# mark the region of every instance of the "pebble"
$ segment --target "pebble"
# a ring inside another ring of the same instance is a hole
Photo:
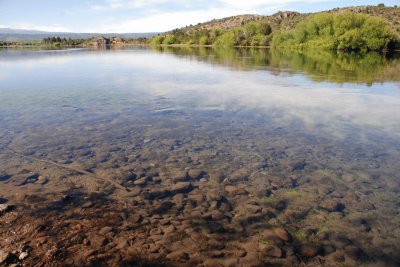
[[[143,178],[138,179],[133,182],[135,186],[136,185],[140,185],[141,186],[146,184],[147,182],[148,177],[147,179],[147,177],[143,177]]]
[[[281,258],[283,255],[282,250],[278,247],[274,245],[261,245],[260,247],[260,251],[262,254],[263,255],[268,257]]]
[[[274,233],[283,241],[287,242],[291,241],[291,235],[284,229],[278,227],[274,229]]]
[[[171,188],[171,192],[174,194],[182,193],[186,193],[190,191],[192,188],[192,184],[189,182],[178,182]]]
[[[306,257],[313,257],[319,253],[320,249],[320,247],[316,245],[303,245],[302,247],[301,245],[300,252],[301,256]]]
[[[0,216],[1,216],[6,213],[10,211],[12,207],[11,205],[5,204],[0,204]]]
[[[19,260],[21,260],[21,261],[29,257],[29,256],[28,252],[22,252],[19,256]]]
[[[175,251],[167,255],[166,258],[172,261],[180,261],[187,260],[189,259],[189,255],[185,252],[181,250],[177,250],[179,251]]]

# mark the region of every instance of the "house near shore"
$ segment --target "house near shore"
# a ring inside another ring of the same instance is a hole
[[[112,45],[116,45],[123,44],[124,42],[124,41],[121,37],[115,36],[108,38],[101,36],[97,36],[99,37],[94,37],[90,40],[90,44],[95,47],[103,47]]]
[[[98,47],[102,47],[110,45],[110,39],[108,38],[102,37],[104,36],[100,36],[98,37],[94,37],[90,40],[90,44],[93,46]]]

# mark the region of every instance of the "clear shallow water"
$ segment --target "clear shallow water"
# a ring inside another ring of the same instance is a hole
[[[20,205],[32,205],[31,209],[45,210],[55,218],[65,220],[68,212],[75,212],[80,205],[66,204],[62,211],[53,211],[52,205],[65,195],[83,194],[93,202],[102,199],[90,212],[99,212],[106,207],[119,213],[122,208],[109,201],[125,203],[127,213],[141,214],[143,222],[137,230],[125,230],[118,224],[112,224],[118,234],[111,239],[111,243],[122,236],[133,246],[160,246],[155,258],[179,250],[179,243],[187,239],[193,240],[190,230],[203,233],[205,242],[215,239],[225,246],[191,249],[187,264],[198,261],[193,255],[199,252],[203,260],[215,258],[206,253],[224,252],[219,260],[223,265],[240,240],[247,255],[237,257],[238,263],[254,262],[296,265],[303,261],[311,264],[321,260],[328,266],[363,264],[398,264],[400,164],[400,86],[398,74],[400,63],[398,56],[369,55],[364,57],[326,54],[310,54],[304,55],[264,50],[152,49],[134,48],[124,50],[0,51],[0,172],[0,197]],[[153,232],[147,235],[145,241],[131,237],[144,229],[162,229],[165,219],[172,221],[176,232],[186,233],[178,238],[163,231],[161,240],[152,240]],[[282,242],[273,230],[279,226],[291,233],[291,242]],[[191,183],[191,187],[177,192],[173,186],[182,181]],[[173,205],[164,212],[154,212],[154,207],[167,202]],[[317,252],[311,256],[303,250],[311,245]],[[121,192],[113,181],[125,187],[131,192]],[[73,245],[61,248],[72,253]],[[89,225],[88,232],[100,230]],[[40,219],[32,212],[30,220]],[[43,198],[38,203],[32,196]]]

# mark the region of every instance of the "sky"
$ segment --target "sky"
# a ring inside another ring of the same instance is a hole
[[[400,0],[302,0],[198,0],[194,1],[176,0],[44,0],[0,0],[0,28],[10,28],[49,31],[66,32],[109,33],[123,33],[162,32],[192,24],[242,14],[251,14],[270,15],[278,11],[285,11],[312,12],[330,9],[337,7],[363,5],[376,5],[383,2],[386,6],[400,5]]]

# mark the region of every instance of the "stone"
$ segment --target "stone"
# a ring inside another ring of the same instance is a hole
[[[226,186],[225,187],[225,191],[231,195],[245,195],[249,193],[243,188],[238,186],[236,186],[228,185]]]
[[[310,244],[308,245],[302,245],[300,249],[300,252],[301,256],[306,257],[312,257],[316,256],[319,252],[320,251],[320,247],[316,245],[312,245]]]
[[[103,228],[98,232],[102,235],[105,235],[113,231],[113,228],[109,226],[107,226]]]
[[[174,194],[183,193],[188,193],[192,188],[192,184],[189,182],[179,182],[172,186],[172,187],[170,191]]]
[[[282,250],[278,247],[274,245],[265,245],[261,244],[259,249],[260,249],[261,254],[264,256],[276,258],[281,258],[283,255]]]
[[[142,222],[143,218],[144,217],[140,214],[133,214],[131,217],[133,223],[138,223]]]
[[[290,240],[292,239],[290,234],[284,229],[278,227],[274,229],[274,233],[283,241],[288,242],[292,241]]]
[[[101,235],[95,233],[91,233],[90,235],[89,233],[88,240],[90,241],[90,245],[95,248],[99,248],[105,246],[108,242],[107,238]]]
[[[11,178],[11,176],[4,172],[0,171],[0,182],[1,182],[5,181]]]
[[[197,179],[195,180],[202,178],[204,175],[206,173],[199,169],[190,169],[188,172],[188,176],[193,179]]]
[[[7,204],[0,204],[0,216],[1,216],[6,213],[10,211],[12,208],[12,206]]]
[[[15,263],[18,261],[18,257],[14,254],[9,252],[6,252],[2,250],[0,250],[0,265],[4,266],[1,264],[7,265]]]
[[[19,259],[20,260],[22,260],[20,261],[24,260],[29,257],[29,256],[28,252],[22,252],[21,254],[20,252]]]
[[[175,226],[171,225],[168,226],[163,228],[162,227],[162,231],[165,233],[163,234],[170,234],[175,232],[176,230]]]
[[[345,206],[345,205],[338,200],[335,200],[330,199],[326,200],[321,203],[320,203],[319,207],[329,212],[340,212],[344,210]]]
[[[95,205],[91,202],[89,201],[87,202],[81,205],[83,206],[80,207],[85,208],[89,208]]]
[[[189,259],[189,255],[185,252],[181,250],[177,250],[177,251],[172,252],[167,255],[166,257],[167,259],[175,262],[178,261],[184,261]]]
[[[146,184],[148,179],[147,177],[143,177],[143,178],[138,179],[133,182],[135,186],[136,185],[142,186]]]
[[[171,174],[172,178],[173,181],[176,182],[184,182],[188,180],[188,175],[187,171],[177,171]]]
[[[174,204],[170,201],[164,201],[164,202],[157,204],[152,211],[153,214],[163,214],[167,212],[171,209]]]

